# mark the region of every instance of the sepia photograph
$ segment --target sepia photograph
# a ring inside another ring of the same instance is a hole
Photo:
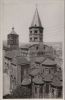
[[[64,90],[64,86],[63,84],[64,80],[63,75],[64,77],[64,59],[63,54],[64,50],[64,0],[2,0],[1,3],[2,9],[1,28],[2,48],[2,64],[3,84],[2,90],[3,92],[2,99],[63,99]]]

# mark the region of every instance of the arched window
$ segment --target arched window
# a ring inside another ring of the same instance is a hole
[[[6,65],[6,62],[5,63]]]
[[[37,45],[36,50],[38,50],[38,46]]]
[[[32,33],[32,31],[29,32]]]
[[[37,33],[37,30],[35,30],[34,33]]]
[[[40,30],[40,33],[42,33],[42,30]]]
[[[30,38],[30,41],[32,41],[32,38]]]
[[[32,31],[30,31],[30,35],[32,35]]]
[[[38,40],[37,39],[37,37],[34,37],[34,41]]]

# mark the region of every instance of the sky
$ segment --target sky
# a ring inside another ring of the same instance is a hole
[[[58,42],[62,41],[63,43],[64,37],[64,0],[1,0],[1,35],[3,40],[6,40],[7,38],[7,33],[8,35],[11,31],[12,27],[14,27],[17,34],[19,34],[19,41],[22,43],[28,43],[29,41],[29,28],[31,24],[34,14],[36,8],[36,4],[38,9],[38,10],[42,25],[44,28],[43,37],[43,41],[46,42]]]

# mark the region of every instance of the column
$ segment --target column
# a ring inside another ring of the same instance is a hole
[[[45,90],[45,85],[44,87],[45,83],[43,86],[43,96],[44,98]]]
[[[40,92],[39,94],[39,89],[40,89],[39,85],[37,85],[37,98],[39,98]]]
[[[36,97],[35,96],[35,86],[33,82],[32,83],[32,98]]]
[[[57,98],[57,88],[55,88],[54,91],[54,98]]]
[[[43,85],[40,85],[39,88],[39,97],[42,98],[43,98]]]
[[[49,98],[52,98],[52,89],[50,84],[49,87]]]

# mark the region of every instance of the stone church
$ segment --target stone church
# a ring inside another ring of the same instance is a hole
[[[44,27],[42,25],[38,11],[38,9],[36,8],[31,25],[29,28],[29,44],[24,45],[20,47],[19,46],[19,36],[15,31],[13,27],[11,33],[8,34],[7,39],[7,47],[4,47],[3,45],[3,62],[4,72],[6,72],[10,77],[10,90],[12,93],[12,90],[16,89],[17,86],[21,85],[26,87],[31,86],[29,89],[30,89],[32,93],[32,97],[31,98],[61,98],[62,96],[62,70],[60,66],[58,66],[55,60],[56,56],[56,52],[52,46],[47,46],[49,45],[44,44],[43,39],[44,36],[43,35]]]

